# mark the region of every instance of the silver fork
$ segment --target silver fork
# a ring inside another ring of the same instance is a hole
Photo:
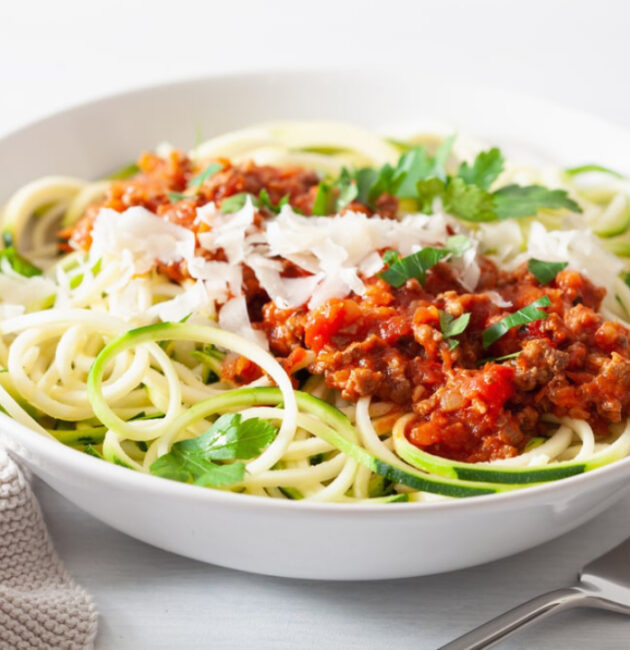
[[[573,587],[556,590],[539,596],[497,617],[443,646],[438,650],[480,650],[491,646],[505,639],[508,635],[545,617],[575,607],[594,607],[630,615],[630,538],[605,554],[594,560],[583,568],[578,577],[578,583]]]

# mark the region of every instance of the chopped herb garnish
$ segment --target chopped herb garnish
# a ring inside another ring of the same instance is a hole
[[[391,250],[387,250],[383,255],[383,259],[384,263],[390,266],[396,262],[401,259],[399,254],[395,251]]]
[[[379,173],[377,170],[370,168],[363,168],[356,171],[354,175],[357,187],[357,199],[364,204],[368,204],[369,200],[370,190],[375,183]]]
[[[356,178],[351,176],[347,169],[343,168],[339,177],[335,182],[323,181],[319,183],[313,205],[312,212],[313,216],[325,216],[339,212],[358,197],[361,189],[357,180],[362,171],[356,172]]]
[[[224,199],[221,204],[221,213],[228,214],[236,212],[243,208],[249,198],[254,206],[257,207],[260,205],[259,200],[253,195],[249,193],[244,192],[235,194]]]
[[[170,452],[158,458],[150,467],[151,473],[162,477],[184,482],[192,481],[197,485],[219,487],[239,482],[245,477],[245,465],[240,461],[255,457],[273,440],[277,433],[277,429],[267,421],[257,418],[253,418],[243,421],[240,414],[225,414],[218,418],[209,429],[198,437],[174,443]],[[228,464],[219,464],[212,461],[234,460],[238,461]]]
[[[27,277],[31,277],[41,275],[42,271],[19,253],[13,246],[0,250],[0,262],[6,259],[12,270],[21,275]]]
[[[418,199],[417,183],[433,177],[441,179],[446,178],[445,165],[453,145],[455,136],[450,136],[443,141],[434,156],[430,156],[423,146],[407,147],[395,166],[386,163],[380,169],[362,168],[352,173],[344,168],[337,180],[324,180],[319,183],[312,211],[314,216],[324,216],[338,212],[354,200],[373,207],[377,199],[385,193],[400,198]]]
[[[389,193],[401,198],[415,199],[417,195],[417,182],[432,178],[445,179],[445,165],[453,145],[455,139],[454,135],[444,139],[434,157],[427,154],[426,149],[422,146],[411,148],[401,156],[391,175]]]
[[[568,175],[572,177],[583,173],[594,172],[606,173],[620,179],[624,179],[624,175],[616,171],[606,167],[596,164],[586,164],[579,166],[575,167],[566,169],[565,172]]]
[[[559,209],[564,208],[577,212],[581,212],[579,205],[569,197],[565,190],[551,190],[539,185],[526,186],[510,185],[501,188],[493,193],[496,209],[496,214],[498,219],[526,217],[536,215],[540,209]]]
[[[492,192],[488,191],[504,168],[504,159],[500,149],[494,148],[479,153],[471,164],[465,162],[461,164],[456,176],[448,176],[445,167],[455,136],[445,139],[434,156],[430,156],[423,146],[406,146],[396,165],[386,164],[379,169],[363,168],[351,173],[344,169],[338,179],[320,181],[314,203],[313,214],[319,216],[333,214],[355,199],[373,208],[381,195],[388,194],[404,200],[415,201],[418,210],[431,215],[435,200],[439,198],[445,211],[460,219],[473,222],[487,222],[505,219],[533,216],[543,209],[567,209],[581,213],[579,205],[563,190],[554,190],[536,185],[527,186],[509,185]]]
[[[498,148],[493,148],[488,151],[480,152],[475,159],[471,167],[465,162],[461,164],[457,175],[466,183],[470,185],[475,185],[484,190],[488,190],[492,184],[503,170],[504,164],[504,158]]]
[[[483,365],[488,362],[498,362],[508,360],[514,358],[516,358],[522,354],[522,350],[509,354],[500,356],[492,357],[487,357],[482,359],[478,361],[477,365],[479,366]]]
[[[482,343],[484,348],[487,348],[507,333],[510,329],[546,318],[548,315],[541,307],[548,307],[551,303],[548,296],[542,296],[542,297],[523,308],[505,317],[484,330],[482,334]]]
[[[359,191],[358,185],[356,181],[352,179],[348,171],[344,168],[336,185],[338,195],[337,196],[335,210],[338,212],[354,201],[358,197]]]
[[[269,210],[275,214],[279,214],[283,206],[289,203],[290,196],[288,194],[283,196],[279,201],[277,205],[274,205],[271,200],[266,189],[262,189],[259,194],[260,205],[267,207]]]
[[[555,278],[558,273],[568,266],[568,262],[553,262],[543,261],[532,257],[528,262],[528,270],[533,274],[540,284],[545,285],[549,284]]]
[[[510,185],[491,193],[474,184],[467,184],[462,178],[456,177],[445,182],[438,179],[429,179],[418,184],[418,197],[420,211],[431,214],[434,200],[440,197],[445,211],[460,219],[475,222],[487,222],[506,219],[532,216],[542,209],[556,209],[565,208],[581,213],[579,205],[569,197],[564,190],[550,190],[541,186],[524,186]]]
[[[325,181],[321,181],[318,185],[312,209],[313,216],[326,216],[334,212],[333,206],[334,196],[332,186],[331,184]]]
[[[446,249],[442,249],[427,247],[410,255],[395,261],[386,269],[378,274],[380,277],[393,287],[400,287],[408,280],[415,277],[424,286],[426,278],[426,271],[436,264],[451,252]]]
[[[440,327],[444,340],[448,343],[450,351],[454,349],[459,345],[459,341],[454,338],[452,338],[463,333],[469,324],[471,313],[465,313],[455,319],[453,315],[443,310],[439,310],[439,317]]]
[[[194,187],[200,187],[207,179],[211,177],[219,171],[223,169],[223,165],[219,163],[210,163],[203,171],[196,175],[189,181],[188,186],[189,188]]]
[[[394,251],[389,250],[384,253],[383,260],[389,267],[378,275],[393,287],[401,287],[409,278],[417,278],[424,287],[426,276],[426,271],[437,264],[440,260],[449,255],[460,257],[471,245],[467,237],[460,235],[449,237],[444,248],[426,247],[412,254],[402,258]]]

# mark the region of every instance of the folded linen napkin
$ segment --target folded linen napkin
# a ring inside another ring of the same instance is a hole
[[[0,650],[84,650],[93,648],[97,625],[97,613],[91,597],[74,582],[55,553],[38,504],[31,490],[26,471],[11,458],[4,449],[0,448]]]

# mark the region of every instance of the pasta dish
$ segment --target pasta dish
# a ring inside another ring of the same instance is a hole
[[[591,471],[630,454],[630,266],[630,184],[618,173],[594,163],[567,169],[509,163],[499,149],[451,134],[421,134],[400,142],[352,126],[317,122],[283,122],[252,127],[199,143],[187,154],[164,143],[106,179],[94,181],[56,175],[38,179],[17,190],[2,207],[0,265],[0,407],[13,419],[74,449],[139,472],[216,489],[282,499],[359,503],[438,500],[506,492]]]

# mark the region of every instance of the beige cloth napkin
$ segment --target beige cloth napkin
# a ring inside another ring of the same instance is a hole
[[[74,582],[55,553],[38,504],[31,490],[26,472],[0,447],[0,650],[84,650],[93,648],[97,625],[97,613],[91,597]]]

